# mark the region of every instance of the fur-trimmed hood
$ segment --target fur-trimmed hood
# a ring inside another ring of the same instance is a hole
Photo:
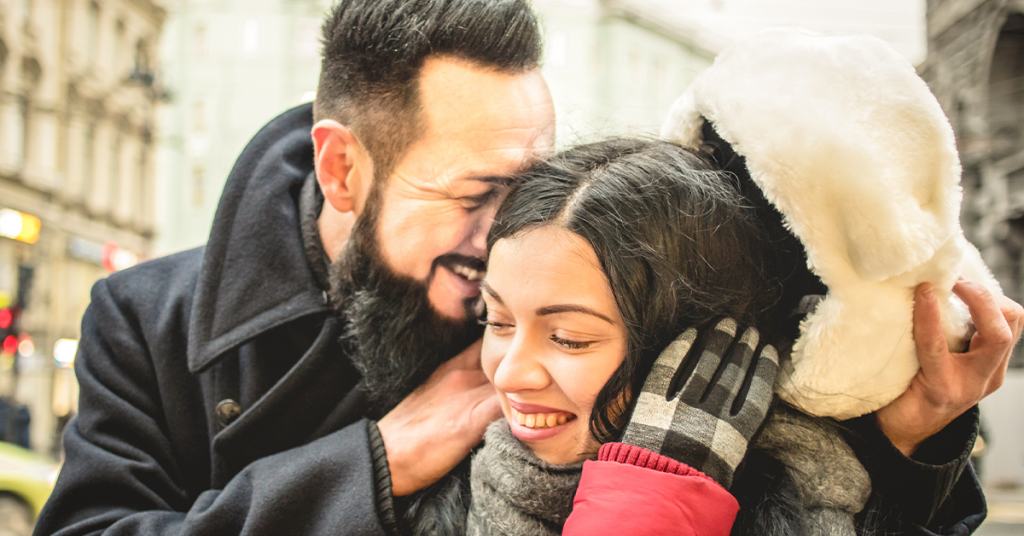
[[[819,34],[796,28],[767,29],[726,49],[674,105],[661,136],[698,149],[705,120],[745,159],[752,178],[783,216],[785,224],[806,248],[809,267],[829,289],[828,295],[801,324],[800,336],[794,345],[791,366],[783,371],[778,388],[782,397],[811,415],[848,418],[874,411],[901,395],[918,369],[912,330],[913,292],[918,283],[933,282],[942,306],[945,332],[951,349],[962,349],[971,319],[965,306],[950,291],[960,272],[1000,293],[1000,289],[975,248],[966,241],[959,224],[961,171],[953,131],[937,100],[906,59],[879,38],[850,34]]]

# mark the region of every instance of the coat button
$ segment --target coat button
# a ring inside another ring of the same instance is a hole
[[[217,404],[215,411],[217,419],[221,426],[225,427],[232,423],[241,413],[241,408],[238,403],[231,399],[225,399]]]

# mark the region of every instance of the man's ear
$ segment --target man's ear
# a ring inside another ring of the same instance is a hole
[[[350,129],[334,120],[321,120],[313,126],[312,131],[315,153],[315,162],[317,179],[326,201],[336,210],[343,213],[360,212],[368,194],[372,177],[372,163],[364,148]]]

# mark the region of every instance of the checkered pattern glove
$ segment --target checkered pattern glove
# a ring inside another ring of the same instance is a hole
[[[779,368],[777,352],[770,344],[759,348],[759,332],[754,328],[748,328],[737,338],[738,323],[727,317],[703,335],[699,346],[694,348],[698,332],[691,328],[681,335],[660,354],[643,387],[621,441],[672,458],[704,473],[728,489],[737,466],[746,454],[749,441],[766,417],[773,394],[773,385]],[[680,390],[673,390],[674,380],[687,368],[693,369]],[[750,388],[744,396],[739,396],[747,380]]]

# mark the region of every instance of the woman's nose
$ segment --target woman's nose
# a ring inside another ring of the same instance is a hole
[[[504,392],[514,392],[539,391],[551,385],[551,378],[543,364],[538,358],[537,347],[518,337],[509,347],[507,352],[500,362],[496,370],[493,381],[496,388]]]

